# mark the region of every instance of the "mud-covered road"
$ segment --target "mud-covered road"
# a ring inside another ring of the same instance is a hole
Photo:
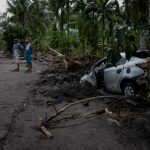
[[[46,138],[42,133],[37,130],[39,123],[39,117],[48,117],[55,113],[53,108],[47,106],[47,101],[52,100],[53,97],[59,100],[64,100],[64,95],[62,93],[57,96],[53,91],[57,92],[58,86],[57,80],[55,83],[49,83],[49,86],[44,83],[47,82],[40,83],[41,78],[40,73],[48,67],[45,65],[38,62],[34,62],[33,66],[34,66],[32,73],[24,73],[25,68],[26,70],[25,64],[21,64],[21,72],[10,72],[14,67],[10,59],[0,59],[0,150],[68,150],[149,150],[150,146],[150,138],[149,134],[150,132],[149,123],[147,120],[143,123],[143,118],[138,118],[136,122],[139,128],[130,125],[127,129],[124,125],[119,126],[113,125],[115,126],[110,125],[106,120],[106,115],[101,115],[86,119],[78,119],[74,120],[66,121],[52,129],[49,131],[54,135],[54,139],[51,140]],[[105,108],[107,104],[101,101],[90,102],[89,106],[77,105],[70,110],[69,109],[66,113],[72,114],[74,112],[88,112],[94,110],[98,108]],[[57,109],[61,108],[69,102],[65,100],[56,104]],[[65,84],[63,91],[68,90],[67,82],[61,83],[61,87]],[[71,99],[73,95],[69,93],[71,91],[68,91],[69,98]],[[57,77],[56,76],[53,70],[53,76]],[[50,72],[49,80],[52,76]],[[44,87],[48,89],[45,91]],[[45,94],[46,93],[46,96],[42,96]],[[143,124],[145,128],[143,129]],[[146,132],[147,134],[143,133]]]
[[[25,110],[30,111],[28,107],[31,104],[29,91],[32,90],[31,88],[33,84],[38,78],[38,73],[43,70],[45,66],[34,63],[34,66],[33,71],[30,75],[30,73],[24,73],[27,68],[26,69],[25,64],[21,64],[20,72],[12,72],[12,71],[15,67],[15,65],[13,64],[11,59],[0,58],[0,140],[0,150],[7,149],[12,149],[16,150],[18,148],[16,147],[11,145],[9,148],[9,143],[6,142],[12,137],[15,138],[19,133],[23,133],[24,127],[23,123],[18,129],[16,126],[17,123],[22,123],[26,122],[28,124],[32,120],[31,116],[22,118],[18,118],[22,115],[23,115]],[[14,145],[18,146],[17,145],[16,142],[18,141],[14,140],[16,141],[12,141]],[[24,146],[20,143],[19,145],[22,146],[18,149],[23,149]],[[27,142],[26,145],[28,145]],[[35,118],[37,117],[36,115]]]

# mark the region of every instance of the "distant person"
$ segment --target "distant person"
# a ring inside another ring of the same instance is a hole
[[[14,43],[12,49],[14,57],[14,62],[17,66],[16,67],[13,71],[19,71],[20,67],[19,66],[20,60],[20,56],[21,46],[17,39],[14,39]]]
[[[28,69],[28,70],[25,71],[27,72],[32,72],[32,49],[30,41],[27,39],[25,41],[25,57]]]

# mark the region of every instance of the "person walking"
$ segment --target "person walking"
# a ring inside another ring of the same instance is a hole
[[[12,49],[14,57],[14,62],[17,66],[16,67],[13,71],[19,71],[20,67],[19,65],[20,61],[19,63],[20,59],[20,56],[21,46],[19,42],[18,43],[18,39],[14,39],[14,43]]]
[[[27,39],[25,41],[25,56],[28,69],[27,68],[26,72],[32,72],[32,49],[30,41]]]

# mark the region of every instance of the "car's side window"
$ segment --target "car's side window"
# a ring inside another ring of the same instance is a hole
[[[122,57],[121,57],[117,63],[117,66],[122,65],[124,65],[126,62],[126,58]]]

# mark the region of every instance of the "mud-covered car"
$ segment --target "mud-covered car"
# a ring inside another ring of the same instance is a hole
[[[105,57],[96,62],[91,68],[89,72],[88,72],[81,78],[80,82],[83,86],[87,83],[89,83],[95,87],[100,88],[104,88],[109,91],[114,92],[121,92],[125,95],[127,96],[131,96],[136,95],[139,91],[146,92],[148,88],[148,70],[149,58],[150,54],[145,51],[139,51],[135,54],[136,55],[131,57],[129,61],[126,58],[125,53],[120,53],[120,58],[118,62],[117,62],[115,66],[113,65],[109,62],[107,57]]]

